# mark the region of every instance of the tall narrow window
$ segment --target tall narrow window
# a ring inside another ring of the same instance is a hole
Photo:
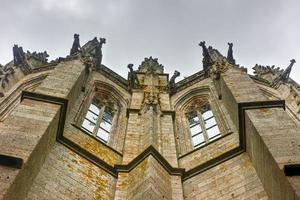
[[[107,143],[109,139],[109,135],[111,130],[113,118],[113,108],[109,106],[104,104],[95,98],[90,105],[82,124],[82,128],[89,132],[92,136],[93,135],[98,138],[102,141],[106,143]]]
[[[189,113],[188,114],[189,125],[192,141],[194,148],[200,147],[201,146],[216,139],[221,136],[221,134],[216,122],[215,118],[209,104],[205,104],[207,105],[201,107],[201,108],[196,110]]]

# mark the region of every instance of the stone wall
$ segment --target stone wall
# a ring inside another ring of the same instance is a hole
[[[217,200],[226,199],[251,199],[256,200],[269,199],[263,187],[249,158],[246,154],[242,154],[221,164],[206,171],[187,180],[183,182],[184,193],[184,197],[186,200],[199,199],[219,199]]]
[[[83,199],[87,200],[92,199],[100,199],[107,200],[114,199],[114,194],[116,179],[106,172],[80,156],[60,144],[56,143],[50,152],[41,170],[37,176],[30,190],[26,199],[30,200],[37,199],[51,199],[55,200],[60,199]]]

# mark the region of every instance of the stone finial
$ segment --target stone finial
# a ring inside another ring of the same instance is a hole
[[[209,67],[213,64],[213,61],[210,56],[207,48],[205,44],[205,41],[201,41],[199,44],[200,47],[201,45],[202,49],[203,61],[202,59],[203,67],[204,71],[207,72]]]
[[[136,72],[133,69],[133,64],[128,64],[128,66],[126,67],[128,67],[130,71],[129,72],[128,79],[129,85],[129,89],[132,89],[139,85],[140,85]]]
[[[282,82],[288,82],[289,80],[289,76],[291,72],[292,66],[293,68],[294,63],[296,63],[296,61],[297,60],[293,59],[291,61],[290,59],[290,64],[284,71],[280,73],[278,77],[275,78],[271,84],[271,87],[277,88]]]
[[[175,93],[176,91],[175,83],[175,79],[180,76],[180,72],[176,70],[175,70],[173,75],[170,79],[168,86],[170,93]]]
[[[290,73],[291,73],[292,68],[294,64],[295,62],[296,64],[296,60],[295,59],[291,59],[290,61],[290,65],[286,68],[280,76],[280,79],[283,81],[287,81],[289,78]]]
[[[235,59],[233,57],[233,43],[228,43],[229,46],[227,55],[227,59],[230,64],[235,65]]]
[[[152,58],[152,56],[148,57],[150,58],[145,58],[144,60],[139,67],[138,70],[140,72],[147,73],[145,72],[155,73],[160,74],[158,73],[163,73],[164,71],[164,67],[161,63],[160,65],[157,58]]]
[[[95,62],[96,68],[101,68],[102,60],[103,56],[102,51],[102,45],[106,43],[106,39],[104,38],[99,38],[100,42],[99,41],[95,48]]]
[[[79,38],[79,34],[74,34],[74,39],[72,47],[70,51],[70,56],[71,56],[79,52],[80,52],[80,47],[81,49]]]
[[[14,65],[17,65],[24,64],[25,58],[25,54],[22,47],[19,47],[19,46],[15,44],[13,48],[13,55]]]

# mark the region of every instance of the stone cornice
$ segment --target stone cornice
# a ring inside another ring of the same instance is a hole
[[[169,163],[153,146],[150,146],[141,153],[134,159],[129,163],[126,165],[115,165],[117,172],[124,172],[128,173],[129,172],[137,166],[150,155],[154,157],[164,168],[170,175],[182,176],[184,174],[185,170],[186,169],[180,168],[173,168]]]

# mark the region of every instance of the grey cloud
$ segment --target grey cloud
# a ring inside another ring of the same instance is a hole
[[[73,40],[72,35],[76,32],[80,34],[81,45],[96,36],[102,36],[107,38],[107,44],[103,47],[104,54],[103,63],[126,78],[127,72],[126,64],[134,63],[136,68],[146,56],[158,57],[160,62],[164,65],[167,73],[172,73],[176,69],[181,71],[182,76],[190,75],[202,69],[201,58],[202,60],[201,50],[198,46],[199,41],[204,40],[225,55],[227,51],[227,41],[234,41],[234,52],[235,58],[239,64],[251,68],[257,63],[282,67],[288,66],[290,59],[294,57],[297,61],[291,75],[296,81],[300,82],[299,72],[300,58],[300,39],[299,12],[300,6],[297,0],[286,1],[282,0],[255,0],[251,1],[243,0],[206,1],[192,0],[179,0],[175,1],[167,0],[154,0],[150,1],[142,0],[113,0],[109,1],[85,0],[39,0],[17,1],[2,0],[1,4],[0,23],[2,27],[0,42],[0,62],[4,64],[13,58],[11,48],[15,42],[21,45],[26,49],[39,51],[46,50],[50,53],[52,59],[67,55]]]

